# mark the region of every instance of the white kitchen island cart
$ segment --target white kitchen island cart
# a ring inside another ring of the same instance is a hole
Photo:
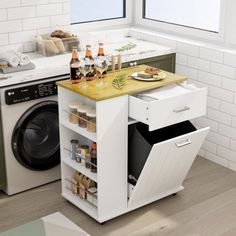
[[[157,200],[178,192],[183,189],[182,184],[210,128],[196,129],[188,120],[204,115],[206,111],[206,100],[207,92],[206,88],[200,88],[186,83],[186,77],[166,72],[167,76],[165,80],[150,83],[127,79],[127,85],[121,90],[115,89],[111,84],[117,73],[125,73],[127,77],[137,71],[143,70],[146,66],[142,65],[135,67],[124,69],[120,72],[108,73],[106,80],[107,86],[103,88],[96,87],[96,81],[88,82],[90,86],[86,89],[82,89],[79,84],[71,84],[70,80],[58,82],[58,91],[60,130],[62,183],[62,196],[92,217],[101,223]],[[96,109],[96,133],[91,133],[75,124],[69,123],[69,104],[75,101],[81,102]],[[71,139],[78,139],[80,143],[90,145],[95,141],[97,145],[97,173],[93,173],[82,164],[71,159],[70,144]],[[92,204],[71,191],[71,177],[77,171],[97,183],[96,204]],[[144,141],[149,149],[143,158],[128,149],[142,148]],[[127,163],[137,165],[140,170],[138,174],[132,172]],[[155,135],[166,134],[168,130],[168,135],[162,139],[157,140]],[[138,166],[135,158],[144,159],[143,164]],[[129,129],[134,130],[135,136],[130,135]],[[132,161],[129,160],[129,153],[133,153]]]

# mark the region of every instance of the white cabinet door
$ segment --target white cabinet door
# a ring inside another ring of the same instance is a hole
[[[147,160],[136,184],[130,196],[128,204],[129,207],[134,208],[154,201],[157,196],[161,194],[166,192],[170,192],[175,189],[180,188],[196,156],[207,134],[208,134],[209,128],[203,128],[205,129],[198,130],[154,145]]]

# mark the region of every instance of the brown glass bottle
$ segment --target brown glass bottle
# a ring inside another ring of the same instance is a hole
[[[103,57],[101,56],[105,56],[104,50],[103,43],[99,43],[99,47],[97,56],[99,57],[99,56]]]
[[[91,66],[94,71],[89,73],[88,73],[86,77],[93,77],[95,75],[95,71],[94,66],[95,68],[94,63],[94,59],[92,55],[91,46],[92,45],[86,45],[86,52],[84,60],[85,60],[85,64],[89,64],[85,66],[89,66],[89,67]]]
[[[70,63],[70,76],[72,83],[77,83],[81,77],[79,69],[79,66],[80,62],[78,56],[77,47],[74,47],[72,53],[72,57]]]
[[[92,55],[91,49],[91,45],[86,45],[86,49],[85,60],[87,58],[91,60],[95,60],[94,59]]]
[[[103,43],[99,43],[99,47],[97,56],[101,59],[99,60],[105,61],[105,56],[104,49],[103,45],[105,45]],[[107,74],[106,70],[105,72],[104,70],[103,75]]]
[[[91,161],[92,165],[90,165],[91,169],[91,172],[96,173],[97,171],[97,146],[95,142],[92,144],[92,149],[90,154],[91,158]]]

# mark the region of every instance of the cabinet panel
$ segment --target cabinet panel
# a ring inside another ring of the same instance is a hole
[[[182,183],[188,172],[210,128],[204,128],[172,139],[155,144],[152,149],[148,157],[141,173],[135,186],[130,194],[129,202],[128,204],[130,208],[139,206],[144,205],[150,202],[157,196],[161,194],[166,192],[170,192],[171,190],[181,188]]]

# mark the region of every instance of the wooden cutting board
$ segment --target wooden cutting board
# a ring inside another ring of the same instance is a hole
[[[131,67],[120,70],[122,71],[117,71],[113,73],[109,72],[104,80],[107,84],[106,87],[97,87],[96,84],[98,81],[97,79],[86,83],[90,86],[85,89],[81,88],[81,83],[75,84],[71,84],[71,80],[66,80],[57,82],[57,85],[69,90],[73,92],[81,95],[94,101],[100,101],[120,96],[124,95],[133,94],[149,90],[167,85],[184,81],[188,78],[187,77],[175,74],[165,71],[167,78],[161,81],[150,82],[146,82],[135,80],[129,77],[132,74],[144,70],[148,65],[138,65],[140,66]],[[113,79],[119,74],[125,74],[127,78],[127,85],[123,89],[119,90],[113,87],[112,84]]]

